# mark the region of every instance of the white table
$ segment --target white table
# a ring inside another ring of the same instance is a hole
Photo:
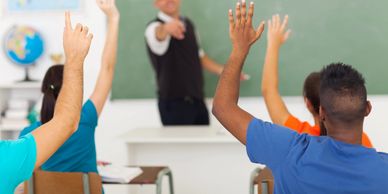
[[[250,174],[257,165],[251,164],[246,154],[245,146],[240,143],[231,135],[226,130],[212,127],[182,127],[153,128],[137,129],[129,132],[121,137],[127,143],[129,164],[132,165],[146,165],[169,166],[173,172],[175,191],[176,194],[242,194],[249,192],[249,182]],[[151,194],[155,193],[154,188],[140,187],[132,189],[131,193]],[[166,185],[164,194],[169,192]]]

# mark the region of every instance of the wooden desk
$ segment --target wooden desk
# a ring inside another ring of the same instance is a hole
[[[193,127],[179,126],[181,127],[152,128],[136,129],[120,136],[127,144],[129,165],[135,165],[158,166],[169,166],[174,176],[174,185],[176,193],[193,194],[214,194],[221,193],[225,194],[248,193],[248,189],[250,173],[257,166],[250,163],[244,146],[225,130],[217,127]],[[155,190],[144,188],[134,188],[130,193],[152,194]],[[168,193],[167,189],[162,193]],[[168,188],[166,185],[162,187]]]

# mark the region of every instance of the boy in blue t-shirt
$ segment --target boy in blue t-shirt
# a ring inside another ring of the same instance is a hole
[[[384,153],[379,153],[374,149],[363,147],[361,143],[364,117],[370,113],[371,109],[367,96],[364,79],[360,73],[350,66],[340,63],[328,65],[321,71],[320,96],[321,105],[319,113],[321,122],[327,129],[328,137],[315,137],[304,134],[300,135],[286,128],[256,119],[238,106],[239,80],[238,78],[251,45],[259,38],[264,28],[263,24],[256,30],[252,29],[253,3],[250,4],[247,17],[246,3],[237,4],[235,20],[232,11],[229,12],[230,34],[233,46],[233,50],[218,85],[213,104],[213,113],[222,124],[241,142],[247,146],[247,153],[252,162],[265,164],[272,170],[275,181],[275,193],[315,194],[340,193],[350,193],[354,194],[375,193],[384,194],[388,193],[388,155]],[[269,30],[284,34],[287,23],[281,22],[279,16],[275,16],[268,24]]]

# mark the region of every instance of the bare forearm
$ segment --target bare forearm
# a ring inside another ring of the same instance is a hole
[[[82,104],[83,90],[83,72],[82,65],[72,65],[69,67],[68,63],[82,63],[77,61],[67,62],[64,69],[63,85],[59,96],[56,105],[53,119],[32,133],[36,141],[38,153],[37,157],[37,161],[35,165],[36,168],[45,162],[71,135],[76,130],[78,126]]]
[[[92,95],[90,98],[93,102],[97,110],[97,113],[100,115],[108,97],[112,86],[114,75],[115,67],[117,60],[118,37],[119,33],[119,17],[109,17],[108,22],[108,28],[107,35],[105,43],[104,52],[103,50],[100,72]]]
[[[267,48],[267,53],[263,73],[262,89],[262,93],[267,109],[272,121],[276,124],[280,125],[284,125],[290,114],[280,94],[278,87],[278,74],[279,52],[279,46],[274,46],[270,44]]]
[[[64,70],[63,85],[59,96],[57,100],[54,113],[54,117],[65,117],[63,123],[67,123],[73,127],[77,127],[79,121],[81,108],[82,108],[83,94],[83,65],[68,65],[68,63],[76,63],[81,64],[84,62],[76,60],[77,61],[67,61]]]
[[[115,17],[108,18],[108,27],[107,36],[102,56],[102,70],[113,70],[116,63],[117,55],[117,51],[119,28],[119,16],[115,16]]]
[[[228,61],[220,78],[219,85],[217,89],[217,91],[215,95],[215,102],[217,102],[223,104],[230,104],[237,105],[239,93],[240,83],[240,75],[242,70],[243,64],[247,55],[245,54],[238,54],[238,52],[234,51],[232,51],[232,53]]]
[[[225,128],[229,130],[241,143],[246,144],[246,130],[250,122],[253,118],[250,114],[241,109],[238,105],[239,92],[240,82],[240,77],[241,71],[247,54],[240,54],[234,50],[231,55],[220,78],[219,84],[216,91],[213,104],[213,113]]]
[[[206,55],[201,58],[201,63],[204,68],[205,69],[210,72],[217,75],[221,75],[222,72],[224,68],[223,66],[217,63],[213,60],[211,59]]]
[[[267,54],[266,54],[264,67],[262,75],[262,91],[263,95],[265,95],[269,92],[278,90],[278,67],[279,49],[278,47],[269,45],[267,48]]]

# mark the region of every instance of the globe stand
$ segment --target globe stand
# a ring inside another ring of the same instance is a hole
[[[17,81],[18,83],[27,82],[37,82],[38,80],[31,79],[29,75],[29,68],[27,67],[23,68],[25,69],[25,76],[23,80]]]

